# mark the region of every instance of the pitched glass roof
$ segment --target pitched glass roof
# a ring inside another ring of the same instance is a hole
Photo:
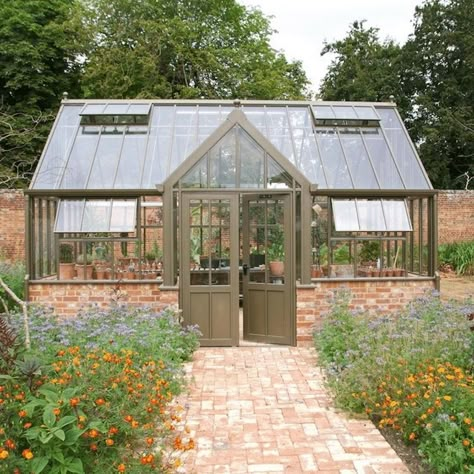
[[[220,126],[234,107],[230,102],[214,103],[155,101],[74,102],[69,100],[63,104],[32,182],[31,189],[83,189],[87,190],[110,189],[154,189],[156,185],[164,183],[168,177],[196,148]],[[252,125],[268,140],[312,183],[320,189],[404,189],[423,190],[432,188],[406,131],[393,105],[389,104],[304,102],[243,102],[241,110]],[[146,117],[146,120],[105,122],[101,117],[127,116]],[[90,118],[81,123],[81,116]]]

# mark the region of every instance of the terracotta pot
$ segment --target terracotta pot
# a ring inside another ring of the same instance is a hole
[[[127,271],[129,272],[125,272],[125,279],[131,280],[135,279],[135,272],[131,272]]]
[[[75,269],[77,273],[77,278],[80,280],[92,280],[93,278],[93,265],[89,264],[91,265],[78,264],[76,262]]]
[[[271,275],[276,276],[283,276],[284,274],[284,262],[280,261],[273,261],[269,263],[269,267]]]
[[[317,265],[312,265],[311,268],[311,278],[320,278],[323,276],[323,272],[321,268]]]
[[[75,274],[75,264],[73,263],[60,263],[59,266],[59,279],[62,280],[71,280],[74,278]]]

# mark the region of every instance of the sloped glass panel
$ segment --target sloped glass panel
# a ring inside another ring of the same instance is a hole
[[[317,105],[313,105],[313,110],[317,119],[329,119],[334,118],[336,117],[334,112],[332,108],[329,106]]]
[[[191,153],[198,146],[197,137],[197,129],[193,127],[175,127],[173,141],[171,159],[171,163],[173,170],[177,168]]]
[[[122,200],[114,199],[112,202],[112,210],[111,215],[109,232],[113,233],[116,232],[134,232],[136,225],[136,200]]]
[[[104,115],[124,115],[128,113],[129,106],[128,102],[124,104],[107,104],[103,112]]]
[[[405,200],[382,200],[382,204],[386,223],[387,227],[387,231],[411,231],[412,229],[411,223],[406,204]]]
[[[275,189],[286,188],[292,187],[292,179],[291,175],[282,168],[278,163],[268,156],[267,159],[267,169],[268,167],[267,176],[267,187],[271,189]]]
[[[132,134],[127,132],[125,135],[114,186],[115,189],[139,189],[141,185],[141,179],[145,155],[146,143],[147,137],[145,128],[145,134]]]
[[[121,133],[116,135],[114,134],[109,135],[104,133],[101,135],[95,158],[87,185],[87,189],[109,189],[113,188],[114,179],[118,164],[118,162],[123,140],[123,129]]]
[[[69,233],[80,232],[82,221],[85,202],[84,200],[59,200],[54,230],[55,233]]]
[[[328,184],[328,188],[352,189],[353,187],[344,157],[339,137],[334,129],[321,129],[316,132],[317,141],[318,139],[320,153]]]
[[[380,118],[377,114],[374,108],[370,106],[354,106],[355,111],[359,119],[370,120],[380,120]]]
[[[386,225],[382,208],[381,201],[379,200],[358,200],[356,202],[358,216],[359,218],[360,231],[386,231]]]
[[[291,130],[288,128],[275,128],[270,128],[268,138],[269,140],[291,163],[295,164],[295,156],[293,147]]]
[[[333,211],[335,230],[348,232],[349,231],[359,231],[359,225],[355,202],[354,200],[339,200],[333,199],[332,201]]]
[[[284,128],[285,129],[289,127],[289,125],[286,107],[265,107],[266,118],[266,122],[268,130],[271,134],[273,128],[280,129]]]
[[[79,113],[82,106],[69,106],[65,105],[62,109],[52,136],[51,137],[46,150],[33,179],[32,189],[54,189],[58,187],[66,165],[68,154],[74,139],[80,119]]]
[[[243,107],[243,111],[250,122],[266,137],[266,132],[265,109],[262,107]]]
[[[164,182],[169,173],[170,161],[170,156],[172,140],[172,127],[151,127],[146,154],[144,170],[142,180],[142,188],[153,188],[156,184]]]
[[[238,129],[235,127],[225,135],[209,152],[209,187],[214,188],[230,188],[237,187],[236,178],[237,180],[237,155],[236,144]]]
[[[416,155],[402,124],[394,109],[386,108],[377,108],[382,120],[382,124],[396,161],[405,184],[406,188],[411,189],[430,189],[431,187],[424,175],[420,161]]]
[[[103,103],[99,103],[101,104],[87,104],[85,105],[80,113],[82,115],[97,115],[102,114],[107,104]]]
[[[99,139],[99,131],[97,127],[81,127],[77,136],[64,173],[60,187],[62,189],[84,189],[86,185],[97,147]]]
[[[151,104],[130,104],[127,113],[133,115],[148,115],[150,111]]]
[[[169,127],[173,126],[175,114],[176,108],[175,106],[154,106],[153,109],[152,122],[152,126]]]
[[[363,130],[363,137],[370,155],[375,171],[379,179],[380,183],[382,189],[404,189],[404,186],[400,178],[399,174],[388,146],[380,129],[373,129],[369,130]]]
[[[185,188],[208,188],[207,159],[207,153],[205,157],[200,160],[181,180],[181,186]]]
[[[199,110],[199,127],[204,126],[212,127],[217,128],[221,122],[220,115],[220,111],[219,107],[200,106],[198,110]]]
[[[95,200],[90,200],[85,202],[84,215],[80,232],[106,232],[109,230],[112,201],[108,200],[101,201]]]
[[[379,189],[379,186],[375,176],[374,171],[370,162],[359,131],[357,129],[352,131],[352,133],[344,133],[340,132],[340,138],[351,173],[354,183],[355,188],[364,189]]]
[[[299,163],[298,167],[302,174],[306,176],[309,181],[316,184],[321,188],[328,188],[323,168],[316,143],[316,139],[312,130],[313,129],[305,129],[305,133],[302,139],[300,149],[298,142],[295,142],[296,149],[300,151]]]
[[[353,107],[351,106],[333,106],[333,110],[336,118],[341,119],[356,119],[358,118]]]
[[[294,129],[299,128],[312,128],[312,121],[308,107],[294,107],[288,106],[287,110],[290,126],[290,127]]]
[[[197,127],[198,112],[198,108],[195,106],[176,106],[175,115],[175,125],[179,127],[193,127],[193,128]]]
[[[240,150],[240,187],[245,188],[264,188],[264,170],[265,154],[263,150],[246,132],[239,128]]]

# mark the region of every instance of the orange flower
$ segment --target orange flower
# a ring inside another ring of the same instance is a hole
[[[91,438],[96,438],[99,434],[100,433],[96,430],[94,429],[90,429],[92,430],[89,430],[88,435]]]
[[[53,408],[53,412],[55,416],[59,416],[60,414],[60,410],[59,408],[55,408],[54,410]]]
[[[146,437],[146,443],[150,446],[154,443],[154,439],[152,437],[148,437],[147,439]]]
[[[462,443],[463,443],[463,445],[467,447],[468,446],[470,445],[470,440],[466,439],[464,439]]]
[[[101,398],[100,398],[96,400],[95,403],[97,406],[101,406],[105,404],[105,400]]]
[[[29,429],[32,425],[32,423],[28,422],[23,425],[23,426],[25,429]]]
[[[108,431],[109,435],[111,435],[118,434],[119,430],[119,429],[115,427],[111,427]]]
[[[139,422],[135,420],[134,419],[131,423],[132,428],[138,428],[139,426]]]
[[[69,403],[71,407],[75,407],[80,403],[80,399],[78,398],[72,398],[69,402]]]
[[[107,438],[105,442],[107,446],[113,446],[114,444],[114,440],[110,438]]]
[[[16,446],[13,440],[9,439],[8,439],[4,442],[4,446],[8,449],[12,450],[15,449]]]
[[[93,443],[91,444],[90,445],[90,450],[93,451],[97,451],[97,444]]]
[[[416,438],[416,434],[413,432],[411,432],[409,436],[409,440],[412,441]]]
[[[473,446],[470,450],[470,453],[473,454],[474,454],[474,448]]]
[[[464,423],[468,425],[470,425],[472,421],[470,418],[464,418]]]
[[[0,459],[2,459],[3,460],[8,458],[9,456],[9,452],[5,450],[0,450]]]
[[[118,472],[121,472],[122,473],[126,471],[126,467],[125,464],[121,463],[122,464],[119,464],[117,468]]]
[[[18,413],[19,417],[21,418],[27,416],[27,412],[24,410],[20,410]]]
[[[25,459],[30,460],[34,457],[34,456],[31,450],[29,449],[25,449],[22,451],[22,455]]]
[[[132,422],[133,421],[133,417],[130,415],[128,415],[124,417],[124,420],[128,422]]]

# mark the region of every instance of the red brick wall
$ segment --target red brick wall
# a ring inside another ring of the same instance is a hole
[[[443,191],[439,193],[438,200],[439,244],[456,242],[474,240],[474,191]]]
[[[380,310],[387,312],[393,312],[404,308],[408,302],[430,290],[434,290],[436,284],[431,280],[424,280],[388,281],[378,280],[376,281],[332,281],[316,283],[313,287],[297,287],[297,341],[298,345],[307,343],[312,340],[312,332],[321,322],[321,316],[330,310],[330,298],[334,296],[335,290],[345,288],[352,293],[351,308],[371,311]]]
[[[75,315],[80,308],[93,303],[97,304],[102,308],[108,308],[113,301],[135,305],[148,305],[156,309],[161,309],[170,305],[178,305],[178,291],[173,289],[161,291],[156,283],[121,283],[118,287],[117,283],[108,283],[81,284],[51,283],[30,283],[29,288],[29,302],[52,306],[57,314],[70,316]]]
[[[10,261],[20,260],[24,260],[25,252],[24,198],[22,190],[0,190],[0,258]]]

